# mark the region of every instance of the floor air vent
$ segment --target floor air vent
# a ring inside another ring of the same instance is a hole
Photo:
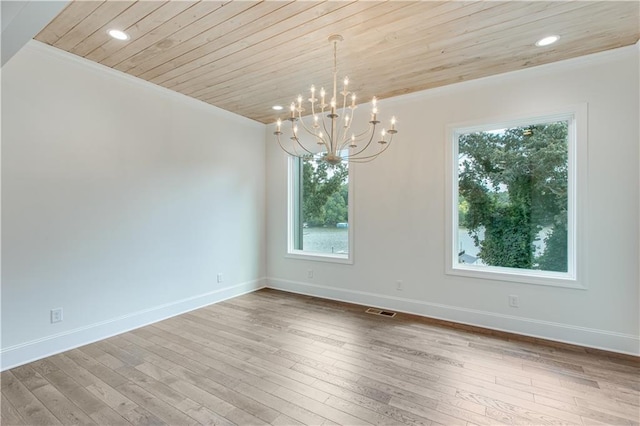
[[[389,317],[393,317],[397,314],[394,312],[392,312],[378,309],[374,308],[369,308],[364,312],[371,314]]]

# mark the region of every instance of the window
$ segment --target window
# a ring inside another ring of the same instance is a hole
[[[583,287],[577,283],[577,168],[576,158],[578,131],[577,122],[578,108],[567,112],[537,117],[469,126],[451,126],[449,130],[452,143],[450,169],[451,192],[448,210],[450,234],[448,252],[448,273],[475,277],[574,287]]]
[[[352,224],[349,220],[353,217],[351,206],[350,170],[348,164],[340,164],[333,166],[312,156],[301,158],[289,158],[289,233],[288,252],[289,256],[350,263],[352,250]]]

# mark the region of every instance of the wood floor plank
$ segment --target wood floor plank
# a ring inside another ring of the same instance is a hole
[[[90,416],[97,424],[122,424],[126,422],[124,418],[85,388],[80,385],[63,371],[55,371],[44,377],[59,391],[84,412]]]
[[[73,350],[63,353],[68,357],[110,386],[115,388],[116,387],[127,382],[126,379],[114,371],[78,349],[73,349]]]
[[[274,420],[280,413],[263,404],[234,390],[238,386],[239,381],[235,379],[231,379],[219,376],[212,376],[210,373],[205,376],[201,375],[182,367],[177,367],[171,370],[171,373],[192,383],[204,390],[210,393],[253,416],[267,422]],[[229,418],[229,413],[225,417]]]
[[[139,370],[132,367],[122,367],[116,371],[128,378],[130,383],[132,383],[144,389],[159,399],[174,407],[183,402],[186,398],[184,395],[176,391],[166,384],[153,378]]]
[[[2,418],[3,424],[8,425],[18,424],[22,424],[26,423],[18,411],[2,393],[0,401],[0,411],[1,409],[0,417]]]
[[[283,399],[293,400],[302,407],[312,412],[321,413],[325,417],[331,421],[339,424],[362,425],[369,425],[370,423],[343,411],[332,407],[324,403],[321,403],[297,393],[284,388],[280,388],[276,391],[276,395]]]
[[[362,415],[362,411],[358,412],[349,407],[357,406],[376,413],[384,417],[377,416],[372,418],[374,421],[384,419],[383,423],[414,425],[431,424],[431,421],[423,417],[391,405],[390,403],[383,403],[368,397],[333,384],[318,380],[315,386],[325,391],[331,395],[324,403],[338,409],[352,413],[357,416],[366,420],[370,418]],[[423,398],[421,402],[425,405],[435,407],[435,403],[427,398]],[[369,416],[372,416],[365,411]]]
[[[277,417],[271,424],[275,426],[302,426],[306,423],[302,423],[287,416],[283,414]]]
[[[87,390],[115,411],[126,417],[126,415],[138,408],[138,405],[104,382],[100,381],[86,387]]]
[[[455,389],[451,388],[443,388],[438,385],[434,386],[428,384],[431,382],[439,383],[439,379],[429,379],[407,380],[409,376],[399,373],[396,377],[377,373],[372,367],[361,371],[362,376],[359,380],[370,384],[370,386],[378,387],[382,384],[393,386],[389,388],[392,396],[410,401],[416,401],[420,404],[424,404],[426,400],[431,400],[442,405],[452,408],[456,407],[464,410],[482,415],[485,413],[485,407],[481,405],[459,399],[455,399]],[[349,368],[348,364],[341,367]]]
[[[179,410],[158,398],[148,391],[135,384],[128,382],[117,387],[118,391],[144,409],[161,419],[168,424],[194,425],[198,423],[196,420],[190,417]]]
[[[549,344],[531,339],[400,314],[392,319],[365,314],[365,307],[266,289],[248,294],[3,372],[0,423],[10,425],[96,424],[103,425],[299,425],[463,425],[538,424],[636,425],[640,424],[640,359],[562,344]]]
[[[13,405],[24,420],[26,425],[55,425],[62,424],[37,397],[26,388],[15,376],[11,371],[6,371],[2,373],[0,380],[2,391],[2,395]]]
[[[32,392],[48,409],[54,415],[65,425],[93,425],[97,424],[84,412],[60,391],[50,384],[35,388]]]
[[[234,426],[232,422],[206,407],[189,399],[186,399],[179,403],[176,407],[191,417],[197,420],[201,425],[207,425]]]
[[[295,401],[287,401],[255,387],[248,383],[239,383],[236,390],[246,395],[263,404],[276,410],[297,422],[305,424],[320,424],[328,419],[321,416],[295,404]]]
[[[626,416],[621,416],[620,412],[616,411],[612,414],[606,411],[610,410],[597,410],[587,407],[568,404],[563,402],[541,396],[537,396],[535,401],[539,404],[550,407],[553,407],[566,412],[575,414],[581,417],[616,425],[637,425],[637,422],[632,419],[626,418]]]
[[[138,406],[134,409],[122,415],[133,425],[164,426],[169,425],[159,418],[143,408]]]
[[[224,416],[235,408],[233,405],[202,389],[190,382],[179,378],[165,370],[160,369],[152,364],[142,364],[136,368],[167,384],[177,391],[189,398],[181,403],[189,406],[189,400],[193,401],[212,410],[219,416]],[[187,409],[191,410],[191,406]]]

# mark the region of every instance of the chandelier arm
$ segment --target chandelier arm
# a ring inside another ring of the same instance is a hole
[[[309,154],[314,155],[314,153],[305,147],[302,143],[298,137],[297,133],[294,129],[294,120],[291,120],[292,134],[291,138],[290,139],[294,140],[300,148]],[[294,152],[296,152],[296,156],[302,156],[306,154],[298,154],[294,144],[293,149],[294,147]],[[304,121],[300,117],[299,121],[304,125]],[[299,112],[299,116],[301,116],[301,112]]]
[[[344,139],[346,140],[348,137],[348,133],[351,129],[351,126],[353,122],[353,109],[351,112],[351,116],[349,121],[347,124],[347,125],[344,130]]]
[[[331,152],[330,151],[330,146],[329,141],[328,141],[323,137],[318,139],[324,144],[324,145],[327,150],[327,153]]]
[[[341,126],[343,127],[342,132],[342,137],[340,138],[343,142],[342,141],[341,145],[344,145],[344,141],[346,141],[349,128],[352,121],[352,116],[349,122],[345,125],[347,126]],[[343,121],[344,122],[347,116],[347,113],[345,112],[346,108],[346,100],[347,96],[346,87],[343,93],[343,102],[342,113],[345,118]]]
[[[292,143],[292,144],[291,148],[294,153],[296,157],[302,157],[306,155],[304,152],[300,151],[301,150],[297,147],[301,144],[297,143]],[[293,136],[289,138],[293,141],[295,140]]]
[[[355,141],[353,141],[349,138],[346,138],[342,143],[340,147],[340,151],[341,150],[347,149],[350,146],[352,142],[355,143]]]
[[[366,163],[372,161],[378,157],[382,152],[385,152],[382,150],[378,152],[378,153],[363,157],[349,157],[346,159],[348,162],[357,163]]]
[[[338,151],[341,151],[345,149],[350,141],[350,139],[345,138],[341,143],[339,147]]]
[[[375,132],[375,124],[369,123],[370,125],[366,130],[359,134],[355,136],[355,140],[358,142],[359,142],[366,139],[366,137],[368,137],[370,132]],[[371,127],[372,125],[373,127],[373,128]]]
[[[282,144],[279,135],[276,135],[280,148],[289,155],[295,157],[299,157],[301,156],[297,153],[293,153],[286,149]]]
[[[360,134],[354,136],[353,142],[360,142],[366,139],[367,135],[370,137],[369,141],[365,147],[361,152],[368,147],[372,140],[372,137],[375,133],[375,128],[376,124],[369,122],[370,126]],[[350,139],[346,138],[346,135],[341,147],[341,150],[345,148]],[[350,129],[353,122],[353,116],[348,125],[348,129]],[[353,109],[352,112],[353,115]]]
[[[374,159],[378,157],[376,155],[375,157],[362,160],[363,159],[357,159],[345,158],[345,160],[347,163],[358,164],[367,163],[373,161]]]
[[[371,132],[375,133],[375,123],[372,130],[371,125],[365,130],[361,133],[357,135],[354,134],[353,142],[360,142],[365,139],[367,135]],[[352,116],[344,133],[343,141],[340,150],[344,149],[347,145],[352,140],[348,138],[347,134],[350,129],[353,122],[354,121],[353,116],[353,108],[352,111]]]
[[[372,127],[370,131],[371,133],[369,140],[364,147],[354,154],[352,154],[356,156],[359,155],[369,148],[368,147],[372,144],[371,143],[375,135],[375,130],[376,124],[372,124]]]
[[[355,134],[353,140],[348,137],[347,134],[350,128],[351,122],[350,122],[346,128],[344,133],[342,142],[340,148],[340,150],[344,150],[350,143],[358,141],[358,137],[355,137]]]
[[[298,120],[301,124],[303,129],[309,134],[315,136],[316,136],[313,131],[310,130],[306,125],[306,124],[302,118],[300,113],[299,118],[299,120]]]
[[[364,148],[357,152],[360,153],[368,148],[367,147],[371,144],[373,137],[375,133],[375,128],[371,129],[370,127],[369,129],[360,134],[353,139],[354,145],[357,141],[357,143],[364,141],[366,139],[365,135],[369,137],[369,141],[367,143]],[[350,142],[350,140],[344,140],[342,149],[345,149],[347,145],[347,142]]]
[[[309,129],[302,118],[301,113],[299,113],[299,120],[301,124],[303,129],[310,135],[321,140],[325,147],[328,149],[328,145],[324,138],[319,138],[318,135]],[[296,140],[301,147],[306,151],[314,155],[313,153],[305,148],[296,136]]]
[[[363,162],[367,162],[372,160],[376,158],[388,149],[392,142],[393,137],[390,138],[390,139],[381,150],[374,154],[366,156],[353,158],[353,161],[351,156],[348,157],[348,161]],[[360,153],[356,154],[353,154],[356,156]],[[366,161],[361,161],[364,160]]]
[[[329,135],[329,132],[327,130],[324,114],[323,113],[322,122],[322,126],[327,136]],[[325,142],[325,145],[327,148],[328,153],[332,152],[331,151],[331,147],[327,141],[324,141],[324,138],[321,139]]]
[[[295,135],[291,137],[293,138],[291,139],[295,140],[300,147],[309,154],[314,155],[315,155],[312,151],[308,150],[300,141],[297,136],[298,135]]]

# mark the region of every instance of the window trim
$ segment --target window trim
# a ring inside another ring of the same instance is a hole
[[[296,163],[297,161],[300,165],[301,159],[297,157],[288,156],[287,165],[287,198],[288,202],[287,215],[287,250],[285,256],[286,258],[326,262],[342,264],[354,264],[354,184],[353,182],[354,170],[353,164],[349,164],[348,171],[348,243],[349,251],[348,255],[314,252],[295,249],[295,243],[296,233],[294,229],[294,225],[296,220],[296,205],[299,203],[296,192],[296,175],[300,174],[301,168]]]
[[[584,269],[587,262],[586,256],[587,250],[584,234],[586,220],[587,146],[587,103],[582,103],[560,108],[547,110],[541,113],[522,114],[450,124],[446,126],[445,201],[445,271],[447,275],[539,285],[580,289],[588,289]],[[463,133],[553,121],[554,120],[569,120],[568,151],[568,273],[490,266],[477,266],[458,263],[457,249],[458,235],[458,168],[457,164],[458,152],[457,137]]]

